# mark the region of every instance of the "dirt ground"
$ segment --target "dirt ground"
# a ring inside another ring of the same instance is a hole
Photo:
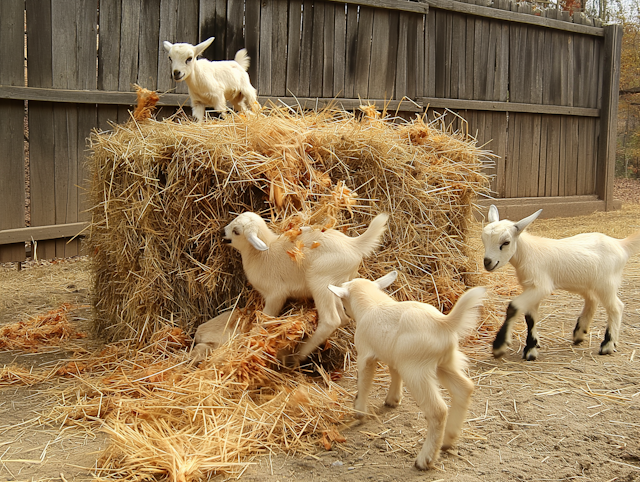
[[[513,350],[500,360],[492,359],[489,345],[467,344],[464,348],[470,359],[469,374],[477,385],[461,439],[453,450],[442,455],[437,468],[423,473],[412,466],[427,429],[424,418],[408,393],[399,409],[383,408],[388,378],[386,370],[380,367],[369,405],[374,415],[342,432],[347,440],[328,451],[319,448],[313,455],[275,454],[259,458],[240,477],[247,481],[357,481],[368,480],[475,481],[640,481],[640,254],[628,262],[620,295],[625,305],[619,351],[611,356],[598,356],[598,348],[605,331],[605,312],[600,307],[593,324],[590,340],[578,348],[571,344],[571,332],[582,306],[579,297],[562,292],[555,293],[542,304],[539,333],[542,348],[537,362],[525,362],[520,358],[526,334],[524,319],[517,324]],[[0,481],[48,481],[95,480],[91,472],[107,441],[105,434],[67,427],[53,427],[43,423],[52,404],[51,389],[55,381],[29,388],[17,384],[9,385],[0,381]],[[89,262],[85,257],[58,262],[28,262],[20,272],[14,265],[0,265],[0,326],[55,309],[63,303],[73,303],[72,320],[81,331],[90,331],[89,291],[90,287]],[[618,196],[624,203],[622,211],[572,218],[538,220],[529,228],[532,233],[552,237],[564,237],[582,232],[599,231],[620,238],[640,228],[640,184],[619,183]],[[502,319],[509,300],[519,292],[512,268],[493,273],[483,273],[479,223],[472,236],[479,283],[490,287],[484,322],[490,324]],[[0,366],[16,363],[28,368],[52,367],[73,357],[73,353],[58,348],[34,354],[15,351],[0,352]],[[349,373],[339,382],[355,395],[355,373]],[[90,338],[83,341],[84,350],[96,350],[99,342]]]

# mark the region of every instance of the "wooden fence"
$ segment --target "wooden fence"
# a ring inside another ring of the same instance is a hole
[[[347,109],[354,109],[366,98],[404,112],[456,112],[447,116],[460,126],[460,117],[466,119],[468,130],[497,155],[494,185],[498,205],[510,216],[542,205],[547,215],[566,215],[611,208],[621,33],[620,26],[596,27],[591,19],[554,10],[539,11],[507,0],[496,0],[492,6],[447,0],[413,2],[401,0],[73,0],[1,0],[0,11],[0,145],[4,146],[0,163],[0,262],[25,260],[25,242],[30,242],[35,255],[48,258],[78,254],[80,240],[67,242],[88,223],[84,193],[88,136],[93,128],[109,129],[109,122],[124,122],[135,99],[133,84],[168,93],[161,96],[162,115],[187,102],[186,86],[173,84],[162,40],[196,43],[213,35],[217,38],[204,55],[211,59],[231,59],[239,48],[247,47],[252,61],[249,74],[262,100],[319,107],[335,99]],[[25,200],[29,200],[30,224],[25,228]],[[28,123],[28,140],[25,144],[25,112]]]

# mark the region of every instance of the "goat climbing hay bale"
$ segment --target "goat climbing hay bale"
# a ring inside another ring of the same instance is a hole
[[[270,219],[273,230],[284,233],[305,224],[340,229],[352,236],[362,233],[374,215],[385,210],[391,215],[383,247],[365,261],[360,274],[373,278],[399,268],[396,296],[400,299],[417,299],[448,310],[464,290],[468,261],[465,251],[465,235],[476,196],[488,193],[488,179],[484,172],[488,154],[476,146],[474,140],[418,118],[404,122],[377,112],[373,107],[364,107],[358,115],[334,109],[303,113],[276,108],[245,116],[229,115],[224,119],[195,124],[181,119],[132,121],[92,135],[92,224],[88,243],[94,260],[96,325],[108,340],[130,339],[145,344],[154,333],[172,324],[192,334],[197,326],[232,306],[260,308],[260,298],[250,295],[238,253],[222,243],[221,230],[237,214],[251,209]],[[304,255],[304,248],[292,258]]]

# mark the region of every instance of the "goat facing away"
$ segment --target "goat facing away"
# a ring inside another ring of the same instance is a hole
[[[187,43],[171,43],[165,40],[163,44],[169,56],[173,81],[177,82],[186,81],[191,102],[193,116],[200,122],[205,118],[205,107],[209,106],[220,112],[227,111],[226,100],[231,102],[236,111],[249,111],[258,106],[256,90],[251,84],[247,71],[250,59],[245,48],[237,52],[234,60],[214,61],[198,58],[202,53],[213,41],[213,37],[194,46]]]
[[[391,377],[391,384],[384,404],[394,408],[401,402],[403,379],[428,421],[427,436],[415,462],[416,467],[422,470],[432,467],[439,455],[441,448],[445,450],[451,447],[460,433],[470,401],[474,385],[463,372],[466,365],[466,358],[458,349],[459,336],[464,335],[475,327],[479,316],[478,309],[486,292],[485,288],[479,287],[467,291],[459,299],[450,313],[445,315],[431,305],[413,301],[398,302],[382,291],[396,279],[398,273],[394,271],[374,281],[358,278],[338,286],[328,286],[330,290],[342,300],[346,313],[356,321],[355,344],[357,352],[358,390],[354,405],[361,417],[366,413],[367,398],[371,388],[378,360],[388,364]],[[447,389],[451,397],[451,408],[447,416],[447,407],[440,393],[438,381]]]
[[[376,216],[364,233],[356,237],[350,237],[332,229],[322,230],[306,227],[279,235],[275,234],[261,217],[252,212],[244,212],[224,228],[224,240],[240,252],[244,271],[249,282],[261,294],[265,301],[263,312],[270,316],[278,316],[287,299],[313,298],[318,314],[318,327],[311,337],[302,345],[298,352],[290,361],[296,363],[304,359],[340,326],[349,322],[340,302],[326,289],[329,284],[340,284],[356,277],[363,257],[370,255],[379,244],[386,227],[388,215],[383,213]]]
[[[585,233],[562,239],[552,239],[530,235],[523,230],[541,214],[542,209],[517,222],[500,220],[497,208],[491,204],[488,216],[489,224],[484,227],[481,238],[485,249],[484,266],[487,271],[493,271],[510,263],[515,269],[518,280],[524,292],[513,299],[508,306],[505,320],[493,343],[493,353],[496,358],[502,356],[511,342],[513,321],[519,313],[524,312],[528,331],[526,343],[523,354],[525,360],[537,359],[539,345],[536,326],[539,316],[539,306],[542,300],[557,288],[581,295],[584,299],[584,307],[578,318],[573,334],[573,344],[580,344],[588,333],[599,301],[604,307],[608,316],[607,328],[599,351],[601,355],[614,353],[617,347],[624,304],[617,295],[622,279],[622,272],[629,257],[640,250],[640,230],[625,239],[616,239],[600,233]]]

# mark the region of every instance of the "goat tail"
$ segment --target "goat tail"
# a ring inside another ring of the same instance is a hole
[[[234,60],[246,71],[248,70],[250,63],[250,58],[246,49],[244,48],[236,52],[236,54]]]
[[[639,252],[640,252],[640,230],[623,239],[620,242],[622,246],[628,254],[630,256]]]
[[[482,287],[475,287],[462,294],[449,314],[445,318],[445,322],[448,327],[462,337],[468,335],[476,326],[479,315],[479,307],[481,306],[486,293],[486,288]]]
[[[374,250],[379,246],[381,238],[386,228],[386,225],[389,215],[385,213],[380,213],[371,222],[368,228],[364,233],[357,237],[352,239],[354,245],[363,256],[367,256],[373,253]]]

